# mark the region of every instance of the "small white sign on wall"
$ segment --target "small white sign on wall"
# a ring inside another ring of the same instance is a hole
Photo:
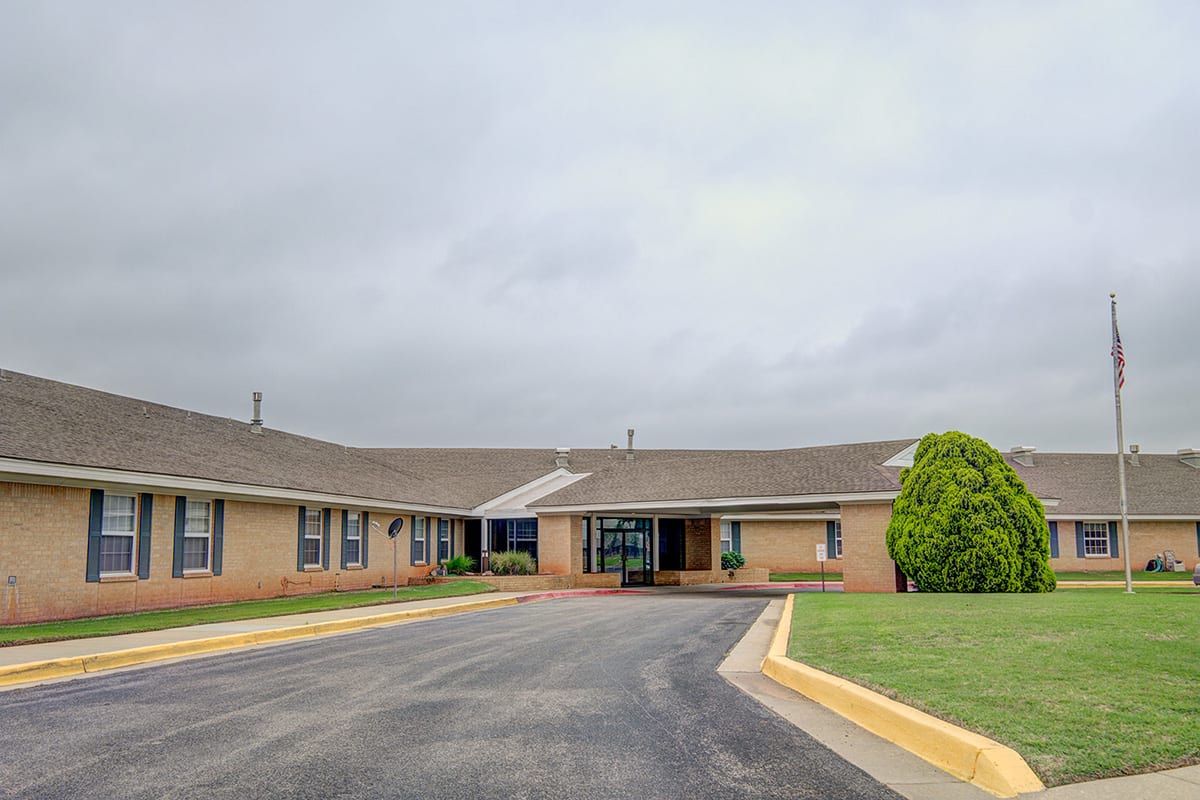
[[[823,562],[827,561],[827,545],[823,543],[816,545],[817,562]]]

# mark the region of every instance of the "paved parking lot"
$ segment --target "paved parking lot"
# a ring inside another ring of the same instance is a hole
[[[715,673],[715,666],[765,607],[766,599],[683,594],[564,599],[181,662],[0,693],[0,794],[18,799],[93,795],[116,797],[221,797],[660,798],[698,797],[895,798],[895,794],[735,689]]]

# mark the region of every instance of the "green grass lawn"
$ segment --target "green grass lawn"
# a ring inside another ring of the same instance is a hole
[[[816,572],[770,573],[770,581],[785,581],[789,582],[800,581],[821,581],[821,572]],[[825,574],[825,581],[842,581],[842,573],[838,572],[836,573],[828,571]]]
[[[1119,589],[1082,589],[1045,595],[855,594],[797,594],[789,657],[850,679],[947,720],[989,736],[1017,750],[1048,786],[1200,763],[1200,589],[1163,587],[1130,595]]]
[[[1055,572],[1058,581],[1125,581],[1125,574],[1123,569],[1091,572],[1071,571]],[[1135,581],[1182,581],[1192,585],[1192,572],[1146,572],[1134,570],[1131,577]]]
[[[393,591],[389,589],[358,592],[327,593],[155,611],[63,621],[10,626],[0,626],[0,646],[112,635],[212,623],[382,604],[393,602]],[[494,587],[484,583],[471,580],[399,588],[398,599],[404,601],[459,596],[494,591]]]

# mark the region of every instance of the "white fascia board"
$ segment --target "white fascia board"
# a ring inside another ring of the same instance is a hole
[[[590,475],[592,473],[573,473],[564,468],[558,468],[549,473],[526,483],[475,507],[470,512],[473,516],[499,518],[493,512],[499,509],[514,511],[518,509],[524,510],[527,504],[558,490]],[[509,514],[506,516],[534,516],[531,511],[526,514]]]
[[[1116,511],[1109,514],[1046,514],[1047,521],[1112,522],[1120,521],[1120,513]],[[1184,521],[1189,522],[1200,521],[1200,514],[1129,514],[1128,518],[1131,522],[1138,521]]]
[[[837,503],[841,504],[891,502],[899,496],[899,491],[870,492],[784,496],[721,498],[704,498],[681,500],[647,501],[612,503],[599,503],[556,506],[536,506],[530,509],[539,513],[605,513],[619,511],[650,511],[662,509],[720,509],[743,506],[791,506],[818,503]]]
[[[192,494],[286,504],[310,503],[334,506],[345,506],[440,514],[450,516],[469,516],[469,509],[414,503],[406,503],[363,497],[228,482],[163,474],[28,461],[0,457],[0,478],[16,482],[54,483],[60,485],[101,488],[108,486],[156,490],[161,489],[171,493]]]

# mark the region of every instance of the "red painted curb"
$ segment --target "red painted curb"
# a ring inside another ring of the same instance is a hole
[[[579,590],[566,590],[542,592],[537,594],[523,595],[516,598],[518,603],[529,602],[567,597],[578,597],[621,594],[651,594],[649,590],[631,589],[583,589]]]

